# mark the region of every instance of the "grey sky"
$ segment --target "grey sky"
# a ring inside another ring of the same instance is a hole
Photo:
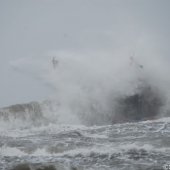
[[[99,50],[108,51],[120,50],[126,48],[129,53],[137,52],[142,55],[142,50],[146,51],[147,49],[149,56],[153,50],[163,57],[168,59],[170,52],[169,44],[170,44],[170,0],[0,0],[0,84],[0,92],[1,96],[0,101],[0,106],[42,99],[49,95],[52,91],[30,76],[25,76],[16,72],[10,68],[9,62],[18,58],[33,56],[43,55],[52,50],[70,50],[82,52],[97,51]],[[145,45],[140,48],[140,47],[142,41]],[[139,49],[140,53],[136,51]]]

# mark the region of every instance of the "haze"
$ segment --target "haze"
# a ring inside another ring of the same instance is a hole
[[[162,60],[168,68],[170,50],[169,46],[170,42],[170,0],[35,0],[24,1],[22,0],[1,0],[0,3],[0,86],[0,107],[4,106],[36,100],[41,100],[45,99],[55,91],[47,86],[43,82],[33,76],[35,74],[28,74],[23,71],[16,71],[10,64],[22,59],[25,61],[32,61],[28,66],[31,70],[35,60],[39,61],[46,56],[46,62],[51,62],[51,57],[59,51],[66,53],[77,53],[83,56],[87,56],[99,54],[105,54],[116,57],[124,56],[128,57],[132,55],[142,58],[145,58],[145,62],[153,63],[154,57]],[[21,62],[19,67],[26,67],[28,62]],[[36,67],[39,67],[39,63],[36,62]],[[97,60],[91,60],[95,63]],[[160,70],[163,68],[161,64]]]

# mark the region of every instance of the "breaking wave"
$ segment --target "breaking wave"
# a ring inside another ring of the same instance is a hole
[[[164,116],[169,116],[169,81],[167,77],[163,76],[169,71],[166,63],[158,58],[152,58],[148,59],[144,58],[126,57],[114,57],[110,55],[102,54],[96,54],[84,56],[73,53],[56,52],[43,57],[27,58],[20,59],[16,61],[11,61],[11,68],[27,76],[29,74],[41,82],[48,88],[53,89],[53,94],[49,95],[48,99],[41,102],[33,102],[26,104],[19,104],[0,109],[0,121],[5,124],[5,122],[10,122],[15,125],[28,126],[33,125],[38,126],[52,123],[65,124],[103,125],[124,122],[146,120]]]

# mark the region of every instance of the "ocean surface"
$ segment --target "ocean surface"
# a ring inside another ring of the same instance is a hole
[[[164,170],[170,159],[170,118],[160,118],[162,119],[138,122],[99,126],[92,126],[57,124],[40,125],[28,126],[24,126],[24,121],[22,127],[16,124],[12,127],[8,126],[1,126],[0,131],[0,170],[47,170],[104,170]]]
[[[0,170],[170,170],[170,46],[170,0],[69,0],[16,0],[6,1],[0,0],[0,111]]]
[[[165,74],[157,74],[158,67],[155,67],[154,75],[158,75],[157,78],[149,74],[150,68],[136,63],[132,58],[129,66],[129,58],[125,62],[118,64],[109,57],[107,60],[103,57],[92,60],[91,58],[83,58],[75,57],[56,57],[57,66],[53,68],[46,63],[50,62],[43,61],[44,65],[37,62],[21,60],[13,65],[20,71],[24,70],[24,67],[32,68],[35,63],[35,68],[29,73],[37,78],[43,79],[46,84],[54,90],[54,95],[50,99],[39,102],[34,102],[23,104],[18,104],[0,109],[0,170],[169,170],[170,164],[170,97],[169,86],[168,81],[163,81]],[[95,65],[93,61],[97,61]]]

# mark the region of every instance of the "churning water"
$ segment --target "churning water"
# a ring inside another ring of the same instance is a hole
[[[132,58],[126,58],[115,59],[112,57],[80,57],[75,54],[67,55],[61,52],[51,61],[44,59],[38,60],[29,60],[23,59],[11,63],[13,68],[20,72],[24,72],[33,75],[49,88],[53,89],[54,94],[47,100],[40,102],[33,102],[25,104],[19,104],[0,109],[0,169],[3,170],[94,170],[141,170],[145,169],[150,170],[161,170],[170,160],[170,129],[169,108],[169,82],[168,78],[164,76],[168,71],[166,65],[161,61],[154,59],[154,64],[150,65],[146,59],[139,62]]]

